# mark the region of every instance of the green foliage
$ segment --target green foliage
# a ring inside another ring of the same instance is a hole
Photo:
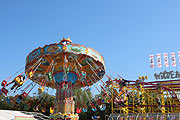
[[[11,102],[10,106],[6,101],[7,97],[3,95],[1,96],[0,103],[0,109],[13,110],[22,111],[35,112],[34,109],[36,106],[37,108],[37,105],[41,104],[41,107],[40,107],[38,112],[40,112],[46,115],[49,115],[50,113],[49,111],[51,106],[52,106],[54,100],[54,96],[52,96],[44,92],[43,96],[41,97],[43,98],[37,97],[39,96],[34,96],[32,97],[28,96],[21,101],[20,104],[16,103],[16,98],[11,96],[9,97],[11,101]],[[43,108],[44,106],[46,111],[44,112],[41,111],[42,106]]]
[[[39,111],[37,112],[41,112],[44,114],[48,116],[50,115],[50,108],[52,105],[54,101],[55,97],[50,95],[45,92],[43,92],[41,96],[34,96],[32,97],[28,96],[24,99],[23,100],[20,104],[15,103],[16,99],[14,97],[10,96],[11,101],[13,101],[15,102],[10,105],[8,104],[5,99],[7,98],[6,96],[2,95],[0,101],[0,109],[13,110],[23,111],[34,112],[35,108],[40,104]],[[86,111],[88,112],[83,112],[83,111],[79,114],[80,120],[89,120],[93,119],[90,117],[95,116],[99,116],[101,117],[100,120],[104,120],[106,115],[111,113],[111,105],[110,103],[106,103],[106,109],[105,111],[101,111],[98,106],[97,103],[98,102],[93,101],[94,99],[90,90],[86,90],[88,97],[86,95],[84,90],[80,88],[79,89],[75,89],[73,90],[74,92],[74,100],[76,101],[75,112],[78,106],[80,109],[83,105],[83,103],[85,104],[88,110]],[[96,112],[92,111],[92,108],[89,103],[90,102],[91,102],[96,106],[97,110]],[[43,113],[40,109],[44,107],[46,108],[46,111]],[[97,94],[94,96],[101,96],[101,94]],[[88,99],[89,96],[90,101]]]

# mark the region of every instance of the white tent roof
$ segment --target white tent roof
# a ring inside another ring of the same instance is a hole
[[[23,114],[23,111],[19,111],[5,110],[0,110],[0,120],[27,120],[25,119],[30,120],[37,120],[32,116],[34,115],[29,115],[25,114],[25,111]]]

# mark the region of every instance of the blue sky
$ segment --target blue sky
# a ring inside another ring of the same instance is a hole
[[[116,73],[117,73],[127,79],[131,79],[135,80],[140,75],[148,75],[152,81],[153,79],[154,70],[149,68],[149,54],[153,54],[166,52],[169,53],[173,51],[176,52],[180,50],[180,0],[52,0],[54,1],[46,0],[13,0],[10,1],[6,0],[0,0],[0,46],[1,55],[0,64],[1,62],[0,77],[1,80],[9,76],[22,68],[25,64],[25,58],[32,50],[40,46],[43,46],[47,44],[59,42],[62,37],[71,37],[71,40],[75,43],[81,44],[92,47],[104,56],[106,67]],[[107,70],[107,72],[113,75],[114,74]]]

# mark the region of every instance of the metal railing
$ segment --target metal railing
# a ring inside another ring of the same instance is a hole
[[[180,113],[163,113],[165,114],[161,113],[145,113],[147,114],[136,113],[122,114],[124,113],[120,114],[119,114],[115,113],[117,114],[111,114],[108,119],[109,120],[180,120]]]

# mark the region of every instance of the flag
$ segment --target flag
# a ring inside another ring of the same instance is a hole
[[[179,65],[180,63],[180,51],[178,51],[178,55]]]
[[[162,67],[161,54],[157,54],[156,57],[157,55],[157,65],[158,67]]]
[[[154,68],[154,55],[149,55],[150,57],[150,68]]]
[[[163,53],[164,61],[164,63],[165,67],[169,67],[169,64],[168,53]]]
[[[175,52],[171,52],[171,64],[174,68],[176,65],[176,61]]]

